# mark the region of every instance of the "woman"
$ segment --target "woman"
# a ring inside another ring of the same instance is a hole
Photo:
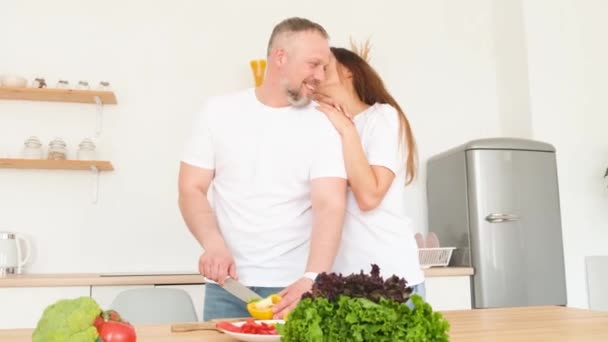
[[[344,274],[370,272],[372,262],[378,265],[382,276],[386,279],[394,274],[405,279],[415,292],[424,297],[424,275],[420,267],[417,249],[411,222],[405,211],[404,191],[406,186],[412,182],[416,174],[416,147],[408,120],[400,106],[388,92],[379,76],[365,60],[352,51],[341,48],[331,48],[333,56],[326,71],[326,81],[319,87],[316,98],[319,103],[318,109],[324,112],[341,136],[349,187],[346,218],[340,250],[335,262],[334,271]]]

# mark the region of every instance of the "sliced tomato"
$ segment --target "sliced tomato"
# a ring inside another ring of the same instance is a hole
[[[273,325],[270,325],[264,322],[258,323],[252,320],[248,320],[242,327],[244,331],[244,332],[256,334],[266,335],[277,334],[276,330]]]
[[[241,327],[236,326],[229,322],[218,322],[216,325],[217,328],[220,329],[232,332],[236,332],[237,333],[241,332]]]
[[[231,323],[227,322],[217,322],[216,327],[223,330],[232,332],[249,334],[266,335],[276,335],[278,334],[274,325],[269,324],[262,322],[257,324],[253,319],[249,319],[239,327]]]

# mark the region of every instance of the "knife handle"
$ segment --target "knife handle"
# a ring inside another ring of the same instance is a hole
[[[200,330],[218,330],[216,327],[216,323],[214,322],[200,322],[196,323],[184,323],[172,324],[171,327],[171,331],[174,332],[184,332]]]

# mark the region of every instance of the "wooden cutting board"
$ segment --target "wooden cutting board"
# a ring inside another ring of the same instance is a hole
[[[214,319],[209,321],[189,323],[177,323],[171,325],[171,332],[183,332],[201,330],[216,330],[220,331],[216,328],[216,323],[222,321],[227,322],[231,322],[244,321],[250,317],[246,317],[244,318],[230,318]]]

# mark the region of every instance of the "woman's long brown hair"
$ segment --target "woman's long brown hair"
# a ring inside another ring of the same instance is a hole
[[[355,53],[347,49],[332,47],[331,50],[337,61],[337,63],[348,69],[352,74],[354,88],[360,100],[370,106],[376,103],[389,104],[398,111],[400,124],[399,131],[400,139],[397,143],[407,145],[406,174],[406,185],[411,183],[415,178],[417,171],[417,156],[416,145],[411,128],[410,124],[403,110],[386,88],[381,78],[378,74],[365,60]]]

